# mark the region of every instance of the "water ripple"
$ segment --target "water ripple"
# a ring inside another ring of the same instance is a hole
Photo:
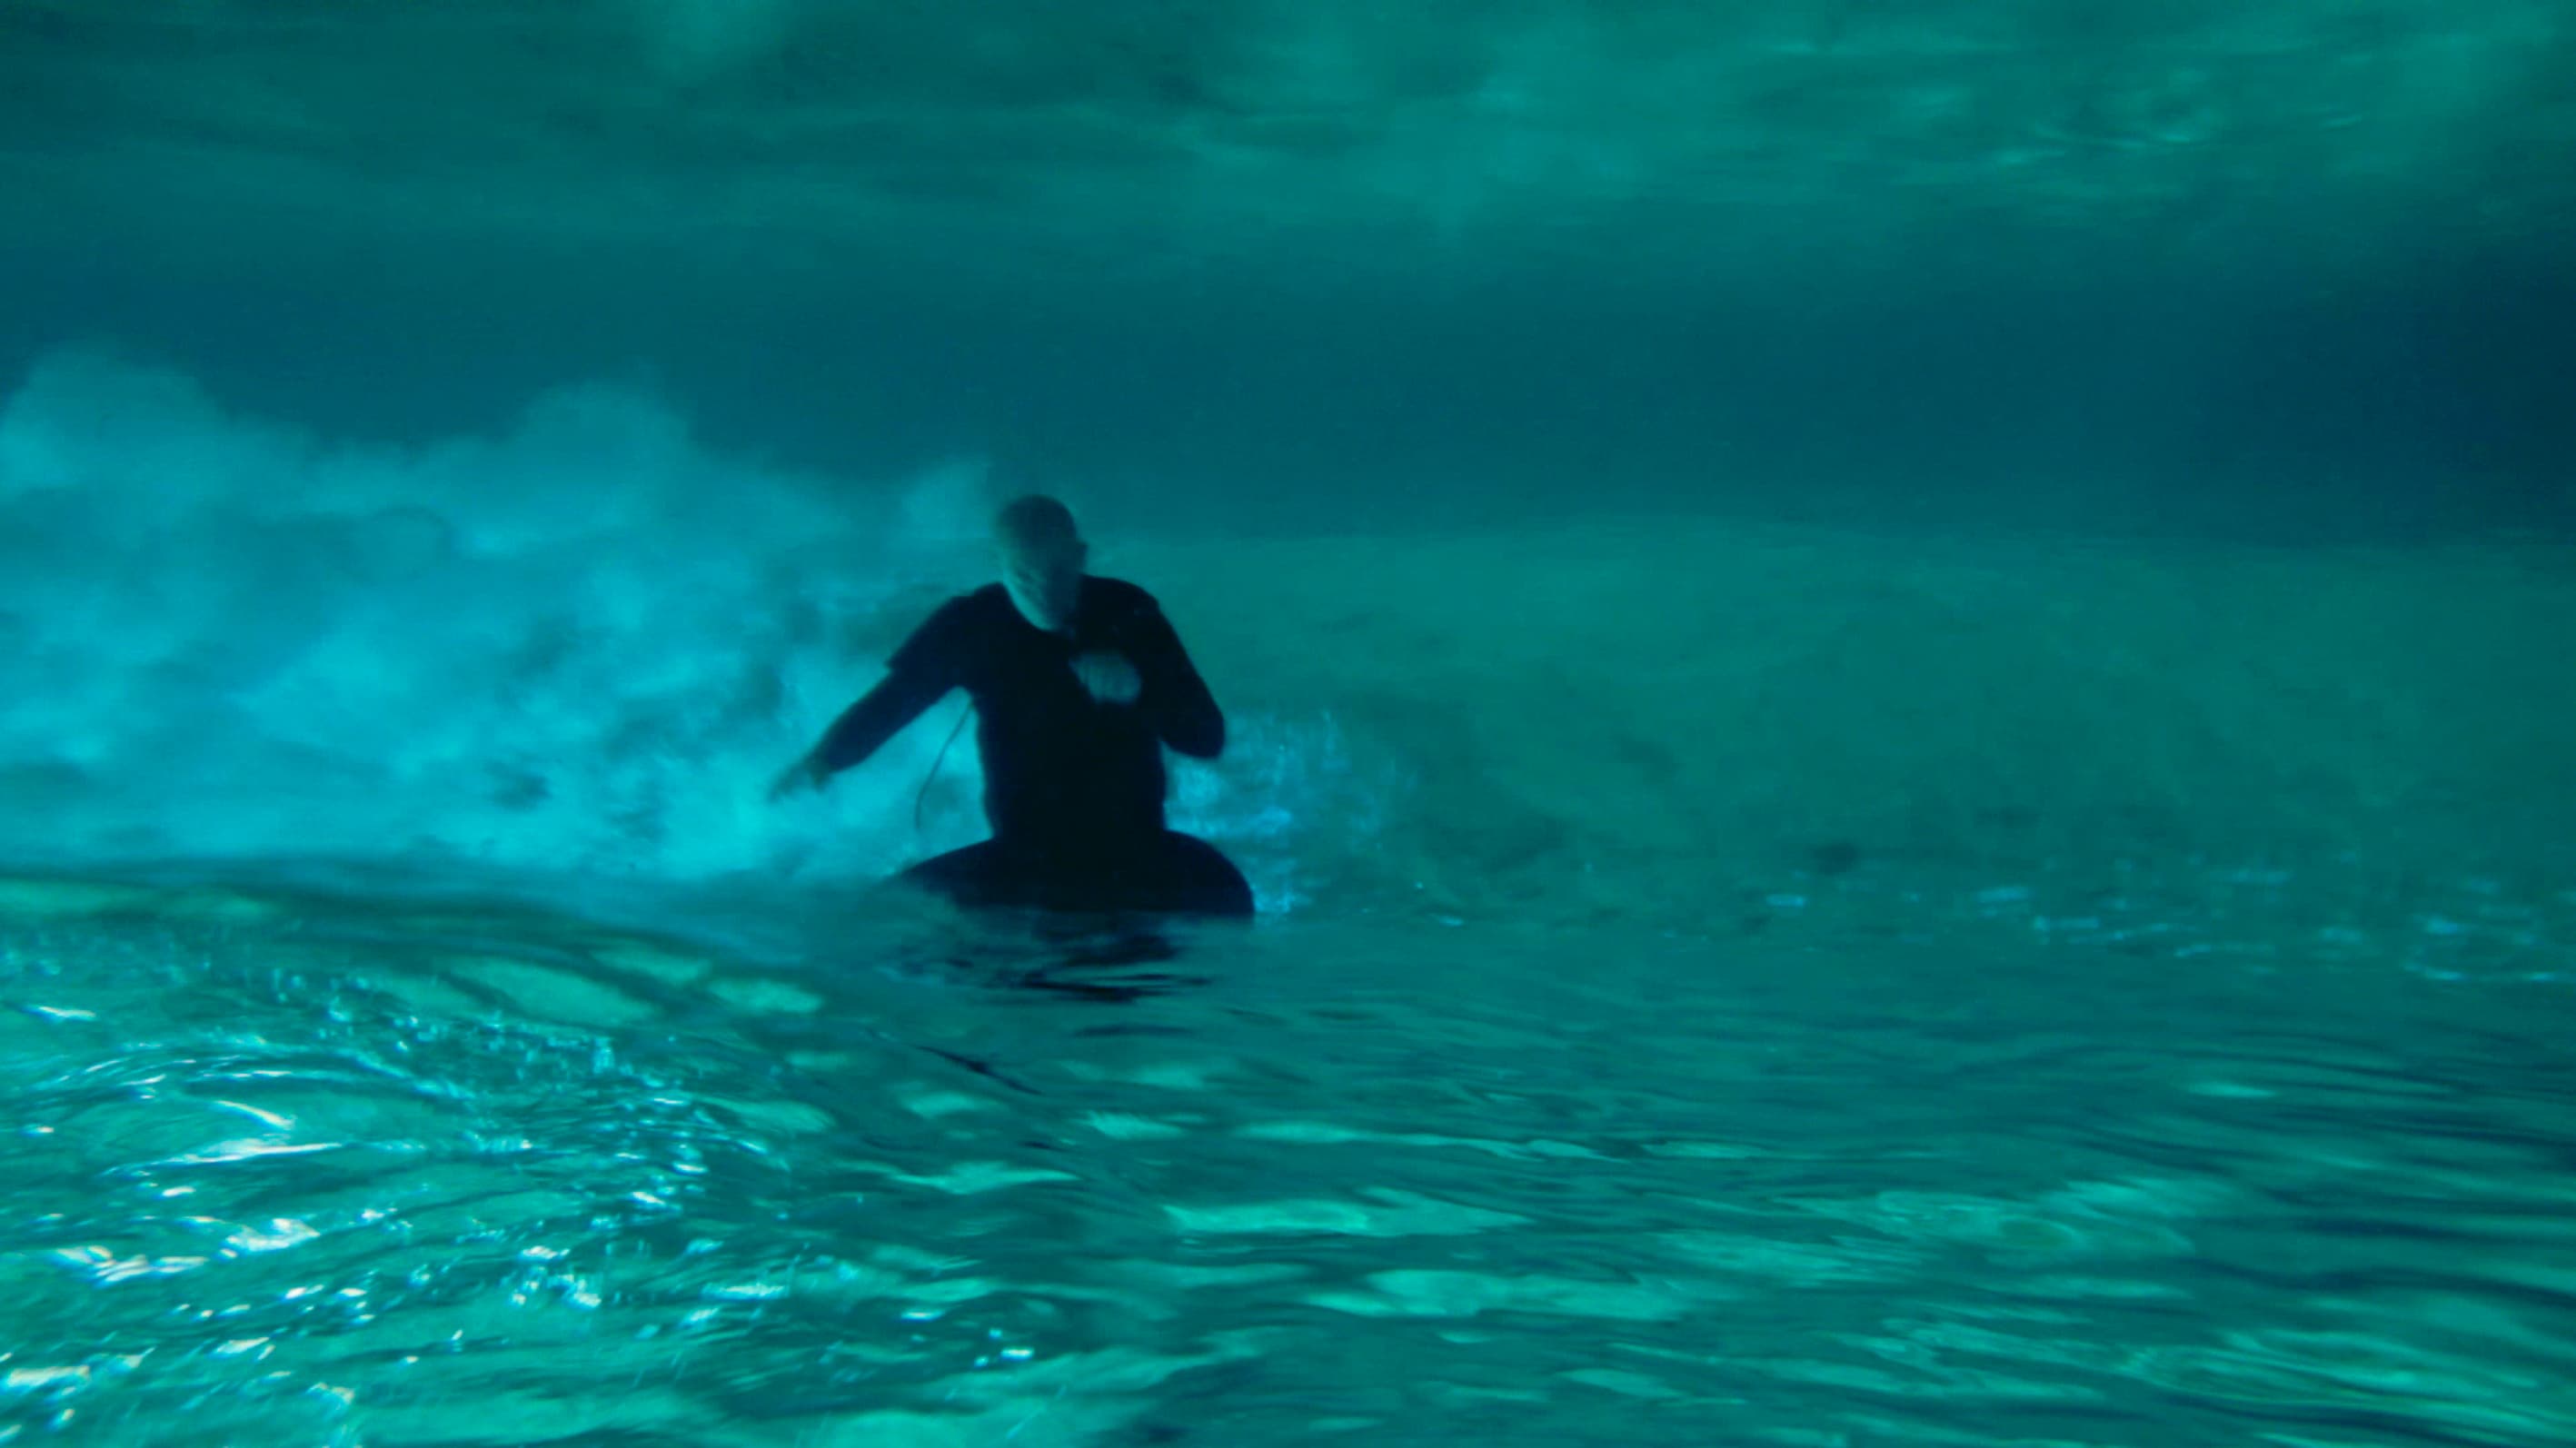
[[[1305,1443],[1318,1438],[1506,1443],[2554,1444],[2576,1438],[2576,1176],[2565,1148],[2568,1007],[2524,982],[2426,982],[2393,955],[2312,975],[2020,938],[2014,925],[1928,947],[1821,930],[1762,941],[1387,925],[1285,928],[1196,948],[1202,984],[1113,1003],[1012,987],[1022,968],[903,962],[860,940],[804,959],[742,959],[566,920],[252,894],[233,910],[169,910],[134,889],[1,917],[0,1078],[16,1133],[0,1214],[0,1289],[14,1306],[0,1361],[0,1437],[200,1442]],[[0,901],[46,901],[39,882],[11,882]]]

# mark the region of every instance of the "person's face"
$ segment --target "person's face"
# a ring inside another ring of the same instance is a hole
[[[1087,560],[1087,547],[1076,538],[1023,544],[1003,543],[1001,560],[1003,581],[1017,609],[1032,625],[1044,631],[1060,632],[1070,627],[1079,596],[1079,590]]]

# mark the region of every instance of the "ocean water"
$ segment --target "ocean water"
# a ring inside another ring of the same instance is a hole
[[[950,716],[940,708],[824,798],[772,808],[760,790],[931,600],[977,577],[975,469],[933,469],[852,521],[798,481],[709,453],[648,400],[594,389],[548,400],[503,436],[400,451],[333,446],[214,408],[184,376],[68,357],[39,372],[0,419],[11,533],[8,878],[0,887],[0,1084],[12,1133],[0,1214],[0,1432],[13,1440],[189,1444],[1434,1442],[2554,1444],[2576,1427],[2576,1182],[2565,1150],[2576,968],[2565,673],[2548,660],[2576,575],[2550,544],[2326,551],[1662,523],[1422,538],[1108,539],[1104,566],[1154,583],[1237,722],[1227,759],[1179,774],[1174,813],[1244,861],[1263,905],[1255,924],[1113,951],[898,912],[862,891],[874,875],[976,834],[971,750],[923,783]]]
[[[2576,668],[2575,22],[2562,0],[1668,5],[601,0],[358,6],[263,0],[16,0],[0,6],[0,1445],[1701,1445],[2538,1448],[2576,1441]],[[1174,763],[1172,816],[1242,864],[1260,904],[1248,927],[1086,937],[906,908],[868,886],[980,832],[977,767],[949,700],[820,797],[763,793],[939,600],[987,580],[990,508],[1026,488],[1069,499],[1104,571],[1154,589],[1230,716],[1225,757]]]
[[[196,1443],[1291,1443],[2556,1443],[2570,1431],[2569,941],[2576,899],[2533,910],[2469,889],[2448,922],[2305,925],[2290,881],[2203,882],[2204,899],[2062,902],[2009,886],[1908,904],[1901,930],[1867,923],[1869,885],[1821,883],[1787,921],[1698,932],[1290,918],[1143,965],[1071,967],[1021,942],[939,957],[846,928],[797,950],[721,949],[510,908],[206,885],[109,885],[10,880],[0,1056],[11,1122],[5,1431],[26,1441]]]

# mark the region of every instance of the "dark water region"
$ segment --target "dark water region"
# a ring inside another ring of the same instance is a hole
[[[15,6],[0,39],[7,213],[0,369],[94,341],[194,375],[225,405],[349,440],[406,441],[496,431],[546,389],[603,380],[653,387],[720,451],[813,470],[860,490],[963,453],[998,457],[1129,527],[1422,529],[1653,508],[1893,526],[2050,527],[2299,541],[2563,527],[2568,520],[2576,292],[2563,259],[2576,216],[2576,39],[2554,5],[2217,6],[1789,3],[1699,11],[1539,4],[1422,13],[1256,3],[990,9],[940,18],[886,5],[460,5],[415,15],[125,1]]]
[[[497,432],[546,389],[600,379],[652,389],[717,450],[813,471],[858,488],[960,455],[988,455],[1133,530],[1423,530],[1649,509],[1867,526],[2084,531],[2325,543],[2565,527],[2570,520],[2576,283],[2540,268],[2382,285],[2273,289],[2277,279],[2125,272],[2036,284],[2004,276],[1802,277],[1793,258],[1758,287],[1596,295],[1585,259],[1458,294],[1307,296],[1164,278],[1059,297],[963,288],[924,258],[898,272],[773,272],[750,252],[705,265],[542,254],[468,266],[396,247],[390,254],[172,277],[95,255],[20,265],[0,345],[14,371],[63,344],[105,342],[193,373],[222,404],[355,441]]]

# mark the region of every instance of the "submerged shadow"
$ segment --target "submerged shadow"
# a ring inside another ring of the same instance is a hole
[[[1187,952],[1174,924],[1160,917],[1056,912],[1015,912],[1007,917],[988,914],[973,922],[973,940],[961,941],[948,960],[954,968],[994,985],[1071,1000],[1115,1004],[1171,995],[1213,984],[1211,975],[1174,968]]]

